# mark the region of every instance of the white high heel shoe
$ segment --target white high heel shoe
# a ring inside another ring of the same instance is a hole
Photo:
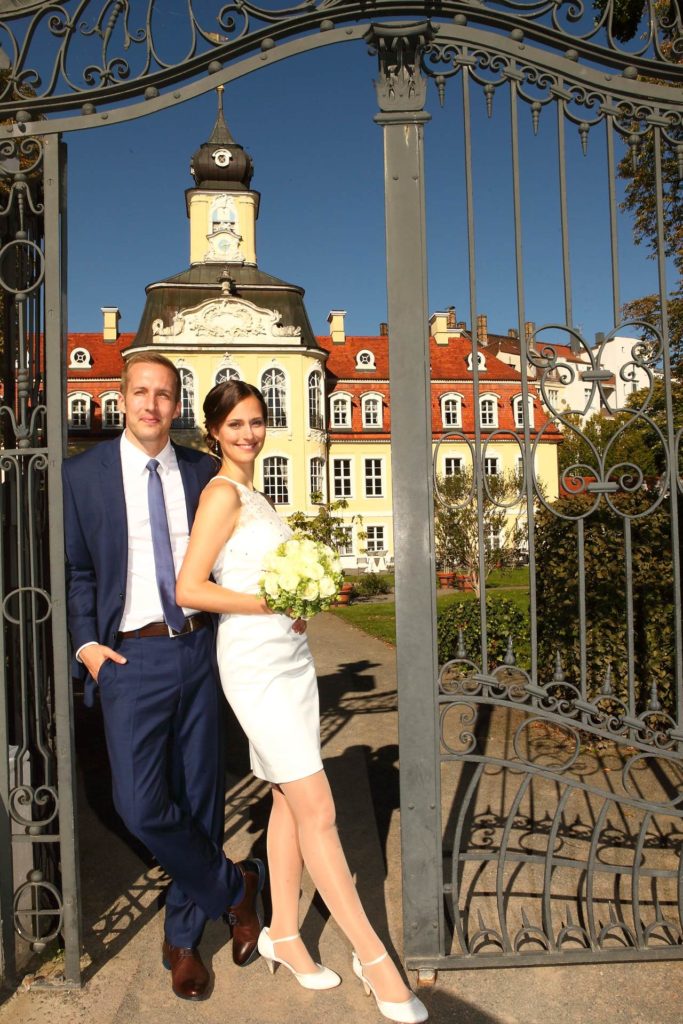
[[[318,964],[316,972],[297,972],[292,965],[275,954],[275,944],[293,941],[300,937],[299,932],[294,935],[272,940],[267,928],[264,927],[260,932],[257,945],[259,952],[266,963],[271,974],[274,974],[276,964],[282,964],[291,972],[302,987],[313,990],[322,990],[334,988],[342,982],[340,976],[330,969]]]
[[[389,1020],[405,1024],[418,1024],[428,1019],[428,1011],[422,1002],[413,994],[406,1000],[398,1002],[385,1001],[379,998],[372,984],[363,974],[363,968],[371,967],[381,962],[389,956],[386,951],[374,960],[362,965],[354,950],[352,962],[354,974],[358,977],[363,985],[366,995],[373,995],[380,1013]]]

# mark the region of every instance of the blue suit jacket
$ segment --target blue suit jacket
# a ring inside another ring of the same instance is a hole
[[[102,443],[63,462],[64,519],[67,572],[67,606],[68,624],[74,651],[92,640],[110,646],[115,643],[125,605],[128,545],[127,522],[120,451],[120,438]],[[184,488],[190,529],[202,489],[216,472],[216,463],[209,455],[173,444]],[[74,660],[74,671],[81,678],[85,676],[85,667]]]

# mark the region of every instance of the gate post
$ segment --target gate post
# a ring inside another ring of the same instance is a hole
[[[396,582],[397,671],[398,684],[404,953],[409,967],[411,956],[438,956],[442,945],[441,866],[442,858],[438,800],[438,738],[435,690],[437,677],[434,536],[432,481],[432,435],[423,149],[423,126],[431,117],[423,109],[427,86],[419,67],[421,52],[434,33],[429,22],[406,25],[373,24],[364,37],[379,57],[379,76],[375,84],[380,113],[373,118],[384,130],[386,248],[391,406],[392,489]]]

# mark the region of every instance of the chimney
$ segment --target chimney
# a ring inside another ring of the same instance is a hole
[[[120,312],[118,307],[101,307],[101,311],[103,315],[103,341],[106,343],[112,343],[116,341],[119,335],[118,327],[118,323],[120,316]]]
[[[512,327],[510,327],[507,333],[509,338],[513,338],[514,339],[518,338],[518,332],[516,328]]]
[[[449,314],[446,312],[438,312],[431,315],[429,322],[430,335],[434,338],[436,344],[444,346],[448,344],[448,320]]]
[[[344,320],[347,311],[339,310],[331,310],[327,319],[330,326],[330,336],[334,344],[344,344],[346,339]]]
[[[533,336],[535,332],[536,327],[535,322],[531,321],[527,321],[525,324],[525,337],[526,343],[528,347],[533,347]]]
[[[480,345],[485,346],[488,344],[487,314],[481,314],[477,316],[477,340]]]
[[[380,322],[379,328],[379,332],[381,337],[388,337],[388,322]]]
[[[456,328],[463,333],[467,331],[467,325],[466,321],[460,321],[456,323]]]
[[[453,330],[457,329],[456,311],[454,306],[449,306],[447,310],[446,326],[448,330]]]

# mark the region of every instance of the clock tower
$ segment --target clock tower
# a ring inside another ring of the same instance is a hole
[[[190,222],[190,261],[192,265],[217,263],[256,266],[255,224],[258,214],[260,194],[250,189],[253,167],[252,159],[232,137],[223,114],[223,86],[218,86],[218,114],[211,136],[193,155],[190,169],[197,186],[186,191],[187,212]]]

